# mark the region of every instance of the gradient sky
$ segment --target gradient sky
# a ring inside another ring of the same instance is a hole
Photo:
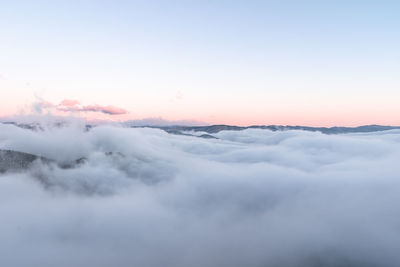
[[[39,99],[57,104],[66,99],[79,101],[83,105],[103,105],[126,109],[130,114],[123,115],[83,112],[85,116],[118,120],[160,117],[170,120],[196,120],[205,122],[243,125],[260,124],[296,124],[318,126],[376,124],[400,125],[400,1],[158,1],[0,1],[0,116],[29,112],[31,104]]]

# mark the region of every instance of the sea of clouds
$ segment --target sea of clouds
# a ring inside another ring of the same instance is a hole
[[[84,162],[72,168],[62,168],[55,164],[42,164],[38,161],[28,171],[0,174],[0,266],[14,267],[37,266],[43,267],[64,266],[210,267],[315,266],[400,266],[400,130],[363,134],[325,135],[317,132],[257,130],[223,131],[214,135],[220,139],[205,139],[189,136],[172,135],[158,129],[100,126],[87,130],[81,123],[73,123],[60,127],[46,127],[42,130],[34,131],[0,123],[0,148],[30,153],[55,160],[58,164],[67,164],[81,158]]]

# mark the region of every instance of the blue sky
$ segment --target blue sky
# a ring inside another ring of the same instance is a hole
[[[85,105],[100,104],[121,107],[130,112],[120,119],[132,118],[161,117],[172,120],[199,120],[212,123],[254,124],[358,125],[371,123],[400,124],[399,112],[400,88],[400,3],[395,1],[1,1],[0,6],[0,77],[0,114],[7,115],[22,111],[37,97],[57,104],[65,99],[75,99]]]

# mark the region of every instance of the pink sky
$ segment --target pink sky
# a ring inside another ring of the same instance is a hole
[[[318,126],[355,126],[371,124],[394,125],[400,125],[400,120],[396,115],[396,110],[385,107],[372,109],[371,107],[367,108],[353,108],[350,113],[346,108],[338,109],[331,107],[321,108],[317,110],[311,108],[295,110],[288,108],[260,108],[256,109],[249,107],[240,106],[236,110],[229,107],[217,109],[211,106],[204,111],[195,107],[184,112],[185,106],[178,108],[164,114],[160,111],[157,113],[153,108],[149,113],[143,112],[140,114],[125,108],[112,105],[88,104],[82,104],[81,101],[74,99],[63,99],[54,103],[42,99],[38,99],[24,109],[24,114],[53,114],[57,116],[77,116],[92,121],[118,121],[137,120],[151,118],[161,118],[168,121],[184,121],[193,122],[196,124],[224,124],[245,126],[254,125],[295,125]],[[18,110],[8,110],[3,107],[0,108],[0,116],[5,117],[21,114]]]

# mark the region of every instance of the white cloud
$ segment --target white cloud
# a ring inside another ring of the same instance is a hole
[[[400,184],[398,177],[400,170],[400,130],[369,134],[333,135],[299,131],[273,132],[266,130],[223,131],[215,135],[221,139],[203,139],[195,137],[170,135],[157,129],[98,126],[87,132],[78,124],[60,128],[49,128],[36,132],[0,123],[0,148],[37,154],[64,163],[83,157],[88,161],[76,168],[62,169],[55,165],[47,166],[35,165],[27,172],[3,174],[0,178],[0,212],[2,219],[0,226],[0,266],[147,266],[399,266]]]

